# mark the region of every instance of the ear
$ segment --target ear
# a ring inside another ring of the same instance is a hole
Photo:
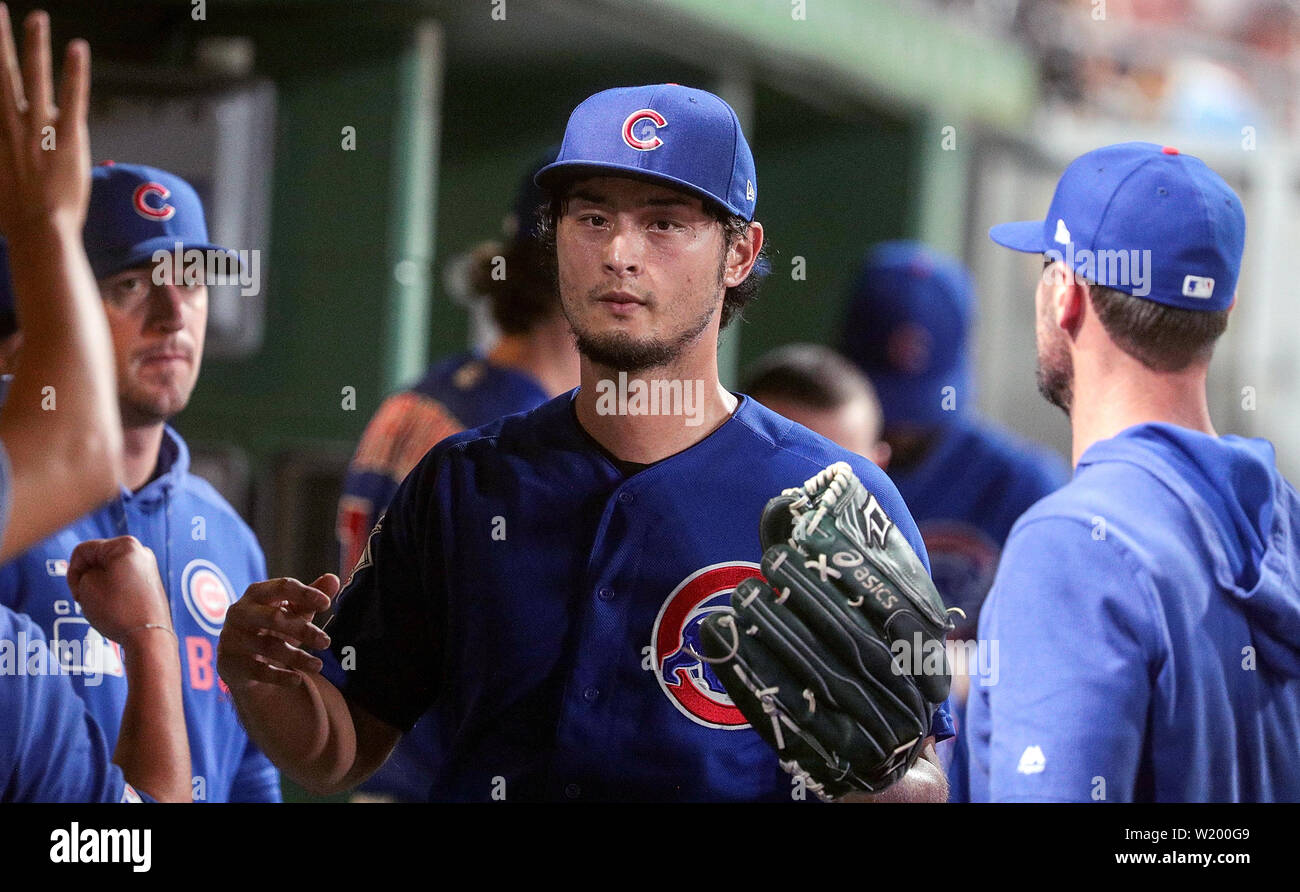
[[[1084,317],[1088,286],[1079,280],[1072,270],[1062,263],[1058,262],[1051,265],[1047,297],[1049,304],[1050,317],[1057,327],[1073,337],[1082,323]]]
[[[723,280],[724,287],[734,287],[745,281],[754,266],[763,245],[764,233],[762,225],[757,222],[751,222],[746,236],[735,241],[728,250]]]

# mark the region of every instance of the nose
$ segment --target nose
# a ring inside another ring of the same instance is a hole
[[[168,282],[160,285],[154,285],[150,294],[149,303],[148,326],[165,331],[178,331],[185,327],[184,311],[188,296],[188,288]]]
[[[639,275],[641,244],[639,236],[631,225],[624,222],[615,222],[605,247],[604,260],[604,268],[611,274],[620,277]]]

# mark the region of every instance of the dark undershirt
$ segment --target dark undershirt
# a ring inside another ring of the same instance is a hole
[[[640,463],[620,459],[607,449],[587,431],[578,418],[575,403],[571,400],[569,406],[575,424],[590,444],[597,450],[627,478],[652,466],[675,456],[685,449],[657,461],[648,463]],[[738,398],[736,407],[731,414],[733,417],[740,404],[740,398]]]

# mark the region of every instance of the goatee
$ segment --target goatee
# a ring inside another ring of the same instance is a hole
[[[689,329],[670,340],[638,339],[624,332],[597,334],[582,330],[569,319],[577,350],[594,363],[612,370],[636,373],[673,363],[689,345],[695,342],[712,321],[714,310],[710,309],[698,317]]]

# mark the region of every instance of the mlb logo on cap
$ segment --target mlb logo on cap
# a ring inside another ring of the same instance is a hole
[[[92,189],[83,235],[86,251],[96,277],[101,279],[127,269],[151,264],[156,250],[174,251],[178,243],[186,250],[230,252],[210,242],[202,204],[195,189],[182,178],[161,169],[140,165],[106,162],[92,169]]]
[[[756,177],[753,157],[734,111],[722,99],[708,92],[671,83],[646,86],[617,88],[594,94],[578,106],[570,116],[557,160],[538,171],[535,182],[544,189],[553,190],[561,181],[585,176],[629,175],[685,190],[713,202],[748,221],[753,221],[756,202]]]

